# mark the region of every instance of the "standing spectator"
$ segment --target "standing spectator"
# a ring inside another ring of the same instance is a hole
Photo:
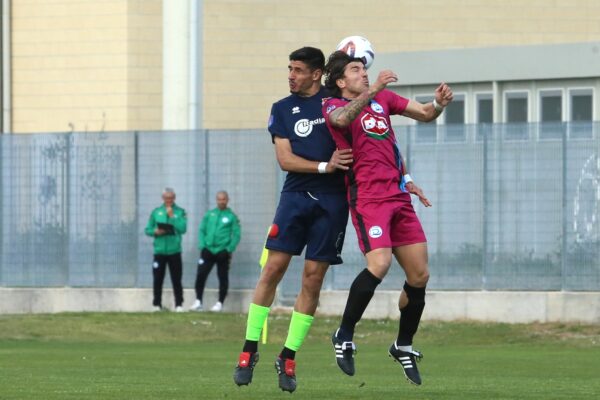
[[[162,194],[163,204],[152,211],[147,225],[145,229],[145,234],[154,237],[153,285],[154,291],[153,307],[154,311],[160,311],[162,307],[162,289],[166,268],[168,264],[175,300],[175,312],[182,312],[183,295],[182,282],[181,235],[185,234],[187,229],[186,211],[175,204],[176,194],[172,188],[165,188]]]
[[[216,195],[217,207],[207,212],[204,216],[199,228],[198,245],[200,254],[195,285],[196,299],[190,309],[196,311],[202,311],[203,293],[207,278],[216,262],[219,282],[219,299],[210,310],[214,312],[221,312],[227,294],[229,283],[228,275],[232,254],[235,250],[240,240],[240,226],[238,217],[231,209],[227,207],[229,199],[227,191],[221,190]]]

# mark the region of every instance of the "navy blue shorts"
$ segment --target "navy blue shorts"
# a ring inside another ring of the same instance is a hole
[[[282,192],[279,203],[273,223],[277,228],[272,228],[266,243],[266,248],[283,252],[294,255],[300,255],[306,245],[305,259],[328,262],[333,265],[342,263],[341,255],[348,218],[348,206],[345,193]]]

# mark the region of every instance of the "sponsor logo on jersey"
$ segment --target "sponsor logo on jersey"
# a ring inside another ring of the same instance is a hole
[[[222,219],[222,223],[223,223],[225,224],[229,222],[229,218],[227,217],[223,217]]]
[[[377,102],[374,100],[371,101],[371,106],[370,106],[372,110],[378,113],[383,113],[384,111],[383,107]]]
[[[292,108],[292,114],[296,114],[300,112],[300,107],[298,106],[296,106]]]
[[[322,124],[326,122],[324,118],[318,118],[314,120],[300,119],[295,123],[294,130],[297,135],[301,137],[307,137],[312,131],[314,125]]]
[[[367,113],[362,116],[360,121],[363,129],[366,134],[370,137],[380,140],[386,139],[389,135],[389,127],[387,121],[384,117],[371,114]]]
[[[369,230],[368,234],[369,234],[370,237],[375,239],[381,237],[383,233],[383,231],[381,227],[379,226],[372,226]]]

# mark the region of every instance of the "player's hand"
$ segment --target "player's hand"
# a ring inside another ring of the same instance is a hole
[[[441,83],[436,89],[434,95],[437,103],[441,105],[442,107],[446,107],[453,99],[453,93],[450,87],[445,83]]]
[[[377,93],[384,89],[389,83],[398,82],[398,77],[394,72],[390,70],[382,70],[379,74],[377,80],[373,85],[372,89]]]
[[[173,217],[174,214],[173,209],[171,206],[167,206],[169,207],[166,207],[167,214],[169,217]]]
[[[421,188],[414,184],[414,182],[410,182],[406,184],[406,188],[408,192],[417,196],[422,204],[426,207],[430,207],[433,205],[432,204],[429,200],[424,194]]]
[[[327,165],[326,170],[327,173],[333,173],[337,168],[344,171],[348,170],[353,161],[352,149],[341,149],[343,150],[336,149],[333,154]]]
[[[155,235],[157,236],[161,236],[165,234],[166,232],[163,230],[159,228],[156,228],[154,232]]]

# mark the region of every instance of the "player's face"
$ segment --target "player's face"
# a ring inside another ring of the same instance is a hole
[[[216,197],[217,207],[222,210],[226,208],[228,203],[228,197],[223,193],[218,193]]]
[[[175,199],[175,195],[172,193],[164,193],[162,197],[163,201],[165,206],[170,207],[174,204]]]
[[[303,96],[314,95],[315,87],[318,88],[320,84],[320,70],[311,70],[308,65],[301,61],[290,61],[288,68],[289,71],[288,76],[288,80],[290,92]]]
[[[354,61],[345,66],[344,72],[344,76],[338,84],[342,90],[343,93],[345,93],[344,97],[354,97],[361,94],[363,92],[369,87],[369,83],[367,71],[363,63],[359,61]]]

